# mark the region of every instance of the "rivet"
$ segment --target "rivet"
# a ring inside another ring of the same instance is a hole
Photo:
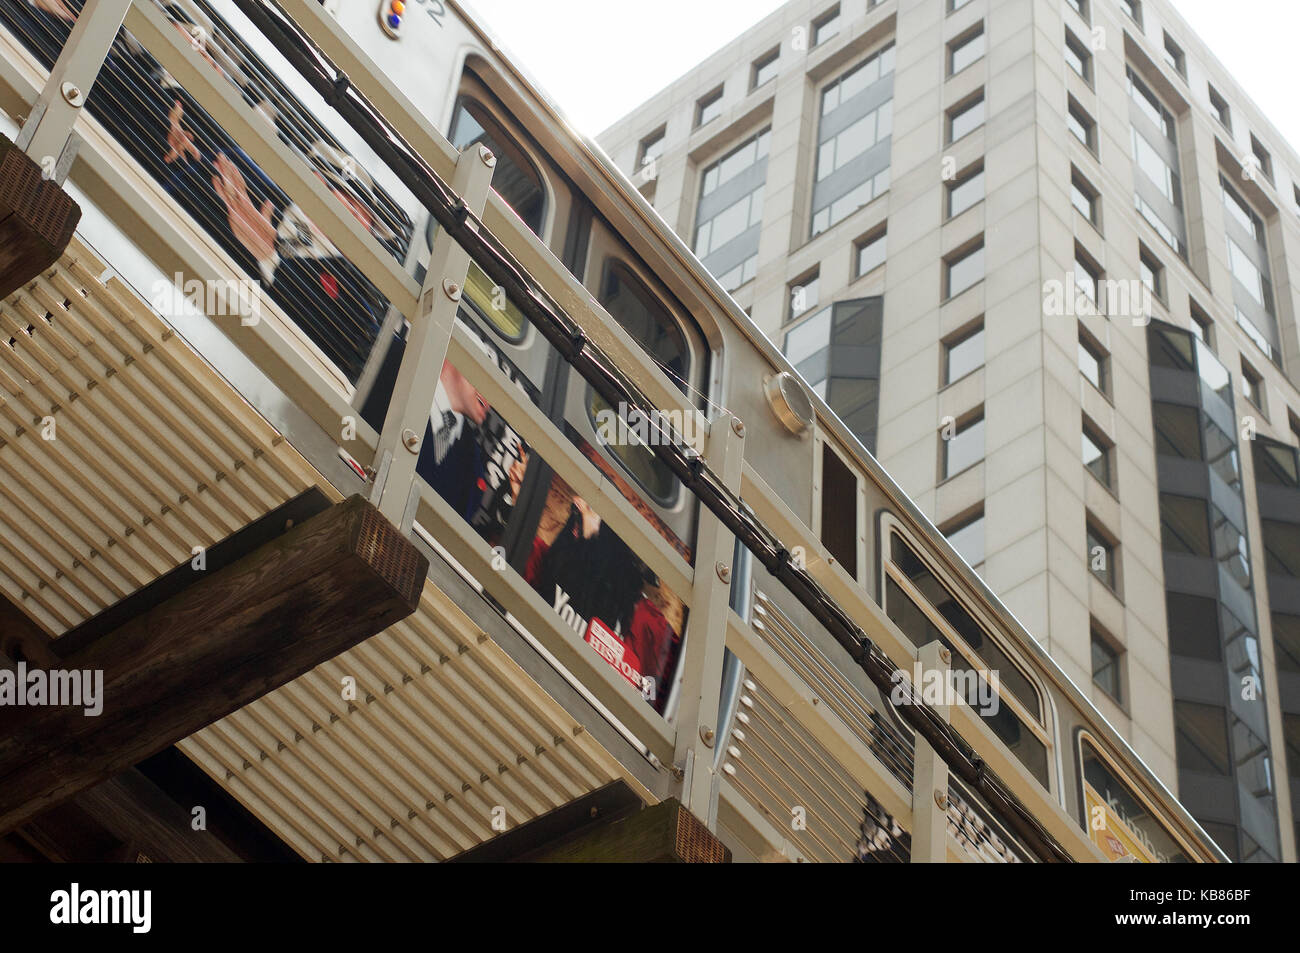
[[[495,167],[497,161],[495,155],[485,146],[480,143],[479,150],[479,155],[483,163],[490,168]]]
[[[715,736],[715,732],[712,728],[705,726],[701,726],[700,731],[700,736],[705,745],[712,748]]]
[[[942,646],[939,650],[939,658],[946,664],[950,664],[951,660],[951,654],[950,650]]]
[[[406,449],[412,453],[417,453],[419,448],[420,440],[417,434],[412,429],[403,429],[401,436],[402,442]]]
[[[729,583],[731,574],[729,566],[721,562],[717,562],[715,567],[718,578],[725,583]]]
[[[82,92],[76,85],[71,82],[62,83],[61,92],[65,101],[75,108],[80,108],[84,103],[84,97]]]
[[[461,289],[459,284],[449,279],[444,279],[442,286],[445,294],[451,301],[459,301],[461,296]]]
[[[941,790],[936,790],[934,793],[934,799],[937,806],[942,810],[947,810],[948,804],[948,796],[946,792]]]
[[[732,416],[731,427],[736,436],[744,438],[745,434],[745,424],[738,418]]]

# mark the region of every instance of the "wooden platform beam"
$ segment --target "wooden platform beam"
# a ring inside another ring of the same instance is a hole
[[[567,863],[572,862],[593,863],[730,863],[731,853],[706,826],[672,797],[647,808],[623,781],[618,780],[500,835],[449,860],[454,863]]]
[[[83,707],[0,705],[0,833],[151,756],[415,612],[427,573],[427,559],[366,501],[357,495],[297,525],[227,566],[214,570],[193,570],[194,581],[170,597],[60,657],[60,669],[76,672],[102,672],[102,713],[87,716]]]
[[[57,261],[71,240],[81,215],[80,207],[57,182],[45,174],[54,170],[45,170],[5,137],[0,136],[0,300],[24,286]]]

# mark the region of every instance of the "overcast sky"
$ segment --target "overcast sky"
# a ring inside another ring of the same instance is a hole
[[[481,0],[467,0],[501,44],[549,94],[579,130],[593,137],[626,113],[783,4],[781,0]],[[1295,42],[1300,33],[1300,0],[1175,0],[1175,6],[1293,146],[1300,148],[1300,64]]]

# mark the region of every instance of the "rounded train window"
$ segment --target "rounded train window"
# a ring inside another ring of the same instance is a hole
[[[462,151],[470,145],[483,144],[496,156],[497,162],[492,179],[492,187],[533,233],[540,236],[545,218],[546,204],[546,190],[537,167],[483,105],[470,97],[461,97],[457,103],[451,126],[450,139],[455,148]]]
[[[624,264],[614,262],[607,268],[601,287],[600,302],[608,312],[669,376],[683,392],[689,392],[688,383],[692,369],[691,352],[685,333],[669,311]],[[636,443],[620,443],[605,446],[641,486],[661,505],[670,506],[675,503],[680,485],[671,470],[656,457],[650,448]],[[594,391],[588,388],[588,411],[594,421],[601,412],[612,408]]]

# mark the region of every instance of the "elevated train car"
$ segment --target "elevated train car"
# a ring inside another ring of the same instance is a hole
[[[310,860],[447,859],[498,834],[490,808],[501,805],[512,826],[618,777],[649,801],[678,796],[740,860],[907,861],[931,798],[914,793],[917,765],[929,747],[900,712],[936,648],[970,691],[945,709],[954,727],[1072,859],[1222,862],[1212,841],[719,285],[625,176],[555,108],[455,0],[172,0],[134,0],[89,99],[69,184],[87,210],[76,246],[96,267],[63,266],[88,302],[110,293],[114,313],[175,333],[276,433],[283,495],[305,480],[337,497],[361,491],[379,500],[406,450],[384,439],[404,412],[412,377],[401,368],[430,354],[416,328],[444,284],[449,242],[402,166],[306,78],[302,49],[346,77],[431,171],[472,204],[471,160],[490,150],[491,193],[482,199],[482,223],[662,412],[658,418],[609,406],[478,260],[467,261],[442,361],[419,364],[417,377],[437,384],[411,487],[391,514],[433,554],[426,620],[387,633],[187,740],[180,749],[298,853]],[[99,532],[75,533],[76,509],[51,492],[0,514],[0,589],[56,638],[188,554],[191,535],[219,538],[239,521],[154,498],[133,504],[149,478],[115,457],[103,465],[105,502],[149,518],[115,548],[122,568],[95,557]],[[897,694],[876,683],[804,600],[730,537],[650,445],[685,438],[802,568],[905,674]],[[0,0],[0,102],[12,140],[83,7],[76,0]],[[947,778],[945,858],[1027,863],[1044,858],[972,784]],[[29,354],[52,329],[19,321],[7,301],[6,426],[7,473],[37,452],[11,436],[40,405],[67,396],[37,387]],[[241,280],[260,321],[245,322],[183,295],[187,278]],[[339,706],[338,675],[359,669],[373,685],[364,704]],[[167,443],[142,422],[113,436],[166,457]],[[456,681],[457,652],[476,667]],[[431,678],[430,695],[400,701]],[[46,466],[77,469],[73,453]],[[60,475],[69,496],[90,492]],[[36,538],[39,558],[16,558]],[[180,474],[181,491],[203,476]]]

